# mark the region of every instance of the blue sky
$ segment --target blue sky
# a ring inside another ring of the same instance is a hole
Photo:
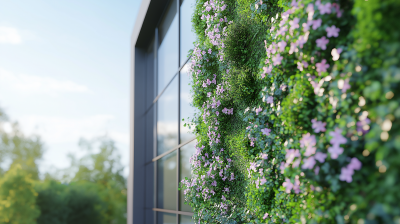
[[[46,146],[46,152],[40,167],[41,171],[48,171],[51,167],[64,168],[70,164],[66,156],[70,151],[78,156],[82,155],[78,146],[79,137],[91,138],[107,134],[115,140],[122,156],[124,165],[128,166],[129,144],[129,102],[130,38],[140,2],[140,0],[107,1],[81,0],[58,1],[26,0],[11,1],[7,0],[0,0],[0,107],[4,109],[11,119],[20,123],[24,132],[28,134],[36,133],[42,136]],[[129,172],[125,168],[125,176]]]

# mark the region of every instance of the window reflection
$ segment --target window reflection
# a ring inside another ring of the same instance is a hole
[[[194,219],[193,221],[191,216],[188,216],[180,215],[179,220],[180,218],[180,222],[178,223],[183,224],[195,224]]]
[[[158,95],[165,88],[168,83],[177,72],[179,66],[178,57],[178,22],[176,10],[177,4],[176,0],[172,0],[169,4],[166,13],[162,19],[159,28],[159,38],[158,61]]]
[[[157,204],[158,208],[160,208],[172,210],[176,210],[177,194],[177,155],[176,151],[169,154],[162,158],[157,161]]]
[[[184,0],[182,3],[181,1],[180,12],[181,19],[180,24],[181,28],[180,35],[180,65],[182,66],[186,61],[189,50],[194,48],[193,42],[197,39],[196,38],[195,34],[192,30],[192,25],[191,18],[195,8],[195,0]]]
[[[171,214],[167,213],[157,212],[157,223],[160,224],[176,224],[177,222],[176,218],[176,214]]]
[[[180,180],[185,179],[186,176],[189,180],[192,176],[191,167],[189,160],[190,162],[190,157],[194,154],[196,150],[195,148],[197,140],[195,140],[187,144],[180,149]],[[187,204],[185,206],[185,200],[183,191],[180,191],[180,210],[183,211],[192,212],[192,208]]]
[[[176,76],[166,90],[157,101],[157,151],[158,155],[159,155],[173,148],[178,145],[178,123],[179,125],[178,116],[178,76]]]
[[[181,76],[180,91],[180,143],[184,143],[189,140],[196,136],[195,135],[191,133],[194,129],[195,126],[191,123],[192,119],[194,118],[194,114],[198,111],[195,107],[191,106],[192,100],[192,94],[190,93],[191,87],[191,77],[189,76],[188,69],[190,65],[189,63],[182,68],[180,76]],[[186,127],[183,126],[185,123],[188,124],[192,124],[190,128],[186,125]],[[184,121],[181,120],[184,119]]]

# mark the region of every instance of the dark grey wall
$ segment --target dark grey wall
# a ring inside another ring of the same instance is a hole
[[[154,223],[154,213],[155,201],[154,178],[155,166],[153,162],[155,143],[154,144],[155,128],[155,108],[152,103],[155,98],[155,73],[156,69],[154,44],[155,30],[162,15],[168,3],[168,0],[142,0],[132,35],[131,40],[131,117],[130,166],[130,171],[128,181],[128,198],[127,223],[130,224]]]

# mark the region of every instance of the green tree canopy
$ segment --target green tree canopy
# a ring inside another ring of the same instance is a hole
[[[9,167],[4,170],[0,167],[0,174],[3,174],[5,171],[18,164],[22,167],[23,170],[30,174],[32,179],[37,180],[39,179],[38,163],[42,156],[44,152],[44,146],[39,136],[27,136],[23,134],[18,123],[9,121],[6,114],[0,109],[0,166],[3,167],[10,163]],[[7,125],[11,127],[11,130],[6,131],[4,127]]]
[[[0,179],[0,223],[22,224],[25,223],[36,224],[36,218],[40,215],[40,211],[36,204],[37,193],[34,189],[33,185],[33,181],[30,174],[29,174],[22,169],[21,165],[15,164],[10,170],[5,173],[4,177]]]

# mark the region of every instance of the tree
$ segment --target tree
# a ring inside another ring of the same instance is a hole
[[[37,192],[33,189],[33,181],[30,174],[28,174],[24,171],[22,169],[21,165],[17,164],[10,169],[0,181],[0,223],[5,223],[18,224],[29,223],[36,224],[36,218],[40,215],[40,211],[36,205]]]
[[[44,151],[43,144],[39,136],[27,136],[22,133],[19,126],[17,122],[9,122],[9,121],[5,113],[0,109],[0,165],[3,165],[4,162],[11,162],[7,170],[18,164],[30,175],[33,180],[39,180],[39,172],[37,164],[42,157]],[[11,126],[11,129],[8,133],[4,128],[5,124]],[[0,168],[0,174],[3,174],[5,171]]]
[[[71,224],[102,223],[103,217],[102,213],[105,212],[106,205],[99,196],[96,191],[88,192],[85,187],[79,186],[74,186],[63,184],[54,180],[48,180],[36,184],[35,188],[38,193],[37,204],[41,211],[41,215],[37,219],[38,223],[43,224]]]
[[[73,155],[70,155],[72,165],[77,171],[71,179],[71,186],[79,187],[84,189],[88,192],[96,192],[102,200],[102,201],[106,203],[107,207],[103,214],[104,218],[104,223],[126,223],[126,181],[124,176],[122,176],[123,167],[120,161],[120,156],[117,151],[114,141],[106,137],[101,137],[90,140],[81,139],[79,144],[83,150],[89,153],[78,161]],[[95,145],[98,145],[99,152],[93,153],[92,151]]]

